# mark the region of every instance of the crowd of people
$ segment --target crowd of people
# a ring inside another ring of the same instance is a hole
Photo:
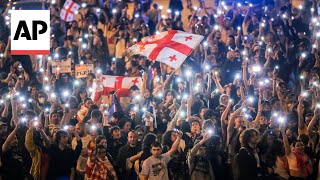
[[[117,0],[75,0],[81,7],[72,22],[66,22],[60,19],[60,12],[65,1],[49,1],[51,16],[51,54],[47,56],[10,55],[9,18],[4,10],[0,21],[0,179],[32,179],[36,180],[85,179],[100,180],[104,179],[179,180],[287,180],[320,179],[319,161],[320,157],[320,86],[319,78],[320,62],[318,49],[320,44],[320,23],[317,0],[305,0],[298,4],[285,0],[248,1],[244,7],[242,2],[217,1],[213,7],[208,7],[207,1],[199,0],[201,6],[197,7],[187,0],[185,8],[181,0],[170,0],[168,11],[162,12],[163,5],[147,0],[132,1],[134,8],[131,17],[128,12],[128,2]],[[141,55],[134,55],[127,49],[145,37],[171,30],[179,30],[204,36],[203,40],[178,70],[163,63],[151,61]],[[104,95],[108,101],[93,98],[103,75],[137,77],[142,78],[142,86],[134,85],[130,88],[130,96],[124,104],[117,101],[119,97],[116,90]],[[74,66],[79,64],[93,64],[94,70],[84,78],[76,79]],[[62,73],[53,68],[53,62],[61,62],[71,60],[71,73]],[[187,25],[183,23],[182,10],[190,12]]]

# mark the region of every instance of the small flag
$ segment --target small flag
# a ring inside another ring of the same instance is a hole
[[[60,17],[61,19],[67,22],[70,22],[74,20],[74,17],[76,12],[80,7],[80,5],[71,0],[67,0],[64,5],[62,9],[61,8]]]

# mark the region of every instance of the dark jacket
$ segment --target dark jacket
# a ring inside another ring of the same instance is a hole
[[[255,158],[253,153],[249,150],[245,149],[247,148],[242,147],[239,151],[238,156],[237,154],[236,160],[238,171],[238,180],[254,180],[258,179],[258,170],[256,158]]]

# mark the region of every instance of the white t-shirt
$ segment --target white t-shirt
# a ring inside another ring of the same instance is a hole
[[[168,174],[167,165],[171,158],[169,153],[164,153],[166,154],[162,154],[159,158],[150,157],[146,159],[143,163],[142,168],[141,175],[148,177],[149,180],[167,180],[169,179]]]

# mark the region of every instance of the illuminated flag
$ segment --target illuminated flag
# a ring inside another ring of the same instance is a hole
[[[198,45],[202,41],[204,37],[200,35],[192,34],[181,31],[175,30],[171,30],[169,31],[160,33],[156,35],[149,36],[142,39],[142,40],[128,49],[132,50],[136,54],[140,54],[145,56],[151,60],[162,62],[176,69],[180,67],[185,60]]]
[[[121,98],[130,96],[130,88],[135,85],[140,89],[141,89],[142,85],[142,79],[139,77],[134,77],[114,76],[102,75],[101,77],[101,81],[99,84],[96,82],[93,83],[93,88],[94,92],[92,92],[92,98],[94,102],[98,101],[102,95],[108,95],[111,91],[115,91],[117,95],[118,101],[119,99],[122,103]]]
[[[74,20],[74,16],[76,12],[80,7],[80,5],[71,0],[67,0],[64,4],[63,8],[61,9],[60,18],[65,21],[68,22],[70,22]]]

